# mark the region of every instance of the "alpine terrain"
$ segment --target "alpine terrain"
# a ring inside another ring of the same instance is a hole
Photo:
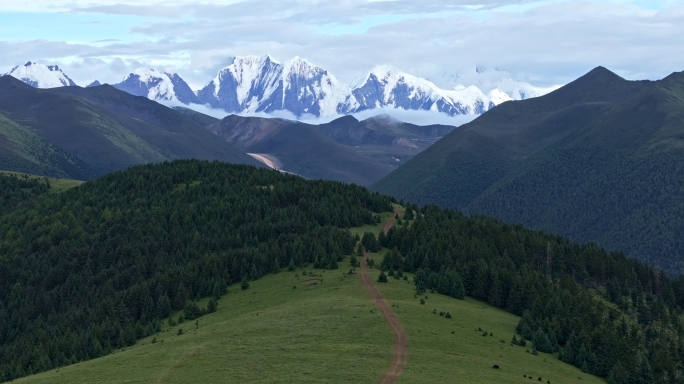
[[[551,232],[565,235],[576,241],[594,241],[610,249],[625,251],[629,255],[675,274],[684,273],[684,236],[684,208],[679,193],[684,187],[684,155],[682,151],[684,130],[684,73],[675,73],[659,81],[628,81],[600,66],[579,79],[547,95],[532,99],[506,103],[452,132],[375,185],[378,191],[421,204],[436,204],[473,213],[485,214]]]
[[[437,111],[450,115],[478,115],[506,101],[539,96],[554,89],[535,87],[527,83],[516,81],[501,71],[488,71],[478,68],[475,76],[460,75],[459,82],[450,89],[442,89],[429,80],[403,72],[394,66],[380,65],[375,67],[357,84],[351,86],[341,82],[330,72],[299,57],[281,63],[267,55],[237,57],[201,89],[193,90],[180,75],[156,71],[148,68],[138,68],[113,87],[129,93],[165,103],[179,103],[191,106],[195,104],[204,105],[230,113],[240,114],[267,113],[286,111],[296,116],[327,116],[348,114],[382,107],[409,110]],[[73,82],[57,83],[49,76],[41,73],[31,77],[13,70],[12,75],[35,87],[48,88],[65,85],[74,85]],[[96,80],[89,87],[100,83]],[[40,66],[33,62],[32,67]]]

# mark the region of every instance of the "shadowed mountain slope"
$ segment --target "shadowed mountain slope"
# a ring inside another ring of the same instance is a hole
[[[438,125],[424,127],[397,121],[385,116],[359,121],[352,116],[345,116],[325,124],[315,125],[289,120],[231,115],[207,127],[210,131],[220,136],[230,144],[247,152],[268,156],[280,169],[298,174],[308,178],[323,178],[366,185],[373,183],[392,171],[402,162],[418,153],[455,127]]]
[[[422,204],[432,203],[473,213],[487,214],[512,222],[519,222],[532,227],[562,234],[578,241],[597,241],[603,246],[624,251],[630,255],[674,273],[684,273],[684,244],[681,240],[684,233],[684,206],[679,199],[684,183],[684,73],[676,73],[660,81],[627,81],[600,66],[567,86],[540,98],[505,103],[452,133],[376,184],[376,190]]]
[[[90,178],[137,164],[162,161],[180,158],[195,158],[258,165],[255,160],[215,138],[201,126],[178,112],[145,98],[132,96],[107,85],[88,88],[70,87],[47,89],[35,89],[9,76],[0,78],[0,113],[44,140],[66,152],[93,169],[85,177]],[[84,176],[75,171],[63,170],[61,176],[76,178]]]

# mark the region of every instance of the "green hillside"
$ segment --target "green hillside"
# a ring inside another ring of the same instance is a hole
[[[43,380],[119,380],[127,368],[144,370],[141,381],[188,381],[191,376],[212,380],[207,364],[226,364],[225,356],[246,367],[235,370],[250,381],[259,381],[261,372],[280,372],[296,381],[338,373],[348,375],[337,381],[362,381],[386,373],[392,356],[391,331],[380,323],[367,293],[359,290],[358,275],[344,275],[360,262],[355,255],[377,251],[371,262],[390,282],[379,287],[388,302],[383,316],[393,312],[409,333],[406,381],[449,381],[451,374],[464,374],[476,382],[521,380],[521,374],[568,382],[589,379],[570,366],[617,383],[669,383],[683,371],[684,331],[684,277],[674,280],[659,271],[591,244],[579,245],[561,237],[506,224],[487,217],[468,217],[453,211],[408,205],[394,228],[385,227],[382,219],[394,222],[395,201],[357,186],[328,181],[310,181],[266,169],[193,160],[132,167],[58,194],[45,194],[25,201],[0,218],[0,380],[11,380],[50,370]],[[373,366],[352,374],[344,363],[368,365]],[[282,372],[289,356],[301,370]],[[311,367],[310,358],[323,366]]]
[[[54,177],[71,177],[81,179],[93,178],[94,170],[82,161],[41,138],[26,128],[12,121],[0,114],[0,170],[10,171]]]
[[[376,222],[372,213],[390,209],[389,200],[359,187],[324,181],[309,182],[294,176],[281,176],[278,172],[251,167],[193,161],[177,161],[153,166],[141,166],[115,173],[60,194],[45,195],[0,218],[0,378],[13,378],[108,354],[115,349],[133,345],[136,339],[158,332],[161,319],[172,310],[184,308],[189,300],[210,295],[220,296],[227,284],[246,279],[255,279],[289,263],[302,264],[309,262],[333,266],[345,254],[352,253],[354,237],[339,229]]]
[[[84,182],[79,180],[55,178],[16,172],[0,170],[0,176],[10,176],[24,180],[36,181],[48,187],[48,192],[53,193],[60,193],[83,184]]]
[[[42,163],[57,169],[29,170],[35,174],[46,174],[77,179],[88,179],[138,164],[184,158],[192,158],[259,165],[254,159],[217,139],[202,126],[174,110],[145,98],[133,96],[107,85],[89,88],[67,87],[48,89],[35,89],[9,76],[2,76],[0,80],[0,111],[5,117],[26,128],[35,135],[89,166],[89,173],[85,174],[62,166],[57,160]],[[19,154],[35,152],[39,150],[29,147]]]
[[[392,333],[362,287],[357,274],[347,276],[348,267],[333,271],[313,270],[308,266],[304,277],[301,269],[267,276],[254,282],[244,292],[237,285],[229,287],[229,293],[220,300],[217,312],[200,318],[197,327],[193,321],[172,327],[164,326],[161,332],[140,341],[135,345],[107,356],[18,380],[18,383],[108,383],[123,381],[145,383],[224,382],[228,376],[234,382],[259,382],[346,383],[377,382],[383,375],[391,358]],[[432,293],[424,306],[414,298],[414,286],[403,280],[392,280],[381,289],[387,301],[392,305],[409,333],[410,357],[399,383],[452,383],[455,376],[468,383],[519,383],[526,374],[553,383],[599,383],[603,381],[544,353],[534,356],[521,347],[508,343],[520,318],[471,299],[463,301]],[[454,314],[450,321],[432,313],[434,308]],[[479,328],[492,332],[494,336],[483,337]],[[315,284],[305,281],[320,278],[324,282]],[[498,370],[490,368],[496,363],[502,367]],[[182,327],[183,335],[177,335]]]
[[[602,68],[597,68],[581,78],[546,96],[522,101],[505,103],[455,131],[376,184],[374,189],[419,204],[431,203],[472,213],[484,214],[554,233],[558,233],[580,242],[595,241],[607,248],[621,251],[676,275],[684,272],[683,245],[684,223],[679,219],[684,213],[678,192],[684,188],[683,170],[684,154],[682,145],[684,102],[682,91],[683,73],[676,73],[658,82],[639,82],[627,81]]]

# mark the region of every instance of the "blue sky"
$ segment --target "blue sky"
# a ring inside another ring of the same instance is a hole
[[[457,75],[478,65],[503,68],[519,79],[544,86],[567,82],[598,65],[603,65],[628,78],[660,78],[674,71],[684,70],[684,2],[672,0],[543,0],[392,0],[378,1],[356,0],[333,1],[289,0],[207,0],[200,2],[185,0],[150,1],[144,0],[20,0],[0,3],[0,73],[28,60],[60,64],[77,83],[86,83],[96,78],[105,81],[116,81],[138,65],[177,72],[194,85],[205,83],[235,55],[270,55],[282,61],[298,55],[329,70],[343,81],[349,82],[378,64],[391,64],[411,73],[426,77],[443,86],[449,86]]]

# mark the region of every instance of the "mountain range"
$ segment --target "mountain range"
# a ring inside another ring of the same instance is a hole
[[[503,71],[488,72],[478,69],[479,78],[467,81],[479,81],[486,92],[474,85],[465,86],[457,83],[453,89],[442,89],[430,81],[404,72],[392,66],[381,65],[374,68],[359,82],[353,86],[342,83],[330,72],[298,57],[281,63],[267,55],[236,57],[231,64],[224,68],[204,87],[195,92],[180,75],[143,68],[137,69],[113,86],[128,93],[163,102],[179,103],[191,106],[195,104],[204,105],[230,113],[247,113],[287,111],[296,116],[310,115],[315,117],[350,114],[366,110],[385,107],[409,110],[420,110],[441,112],[450,115],[482,114],[493,107],[507,101],[539,96],[554,89],[535,87],[527,83],[514,81]],[[49,88],[74,84],[58,67],[29,62],[7,73],[37,88]],[[96,79],[89,87],[100,84]]]
[[[619,250],[674,274],[684,273],[684,221],[684,204],[680,201],[684,186],[684,72],[675,73],[659,81],[628,81],[601,66],[569,84],[542,97],[503,104],[453,131],[376,184],[374,189],[419,204],[434,204],[475,214],[483,214],[550,232],[564,235],[581,242],[595,241],[609,249]]]
[[[219,120],[183,107],[175,107],[175,109],[220,137],[230,145],[249,154],[272,168],[302,176],[308,179],[328,179],[363,185],[369,185],[383,177],[454,129],[454,126],[440,125],[420,126],[399,121],[384,114],[360,121],[352,116],[345,116],[324,124],[314,125],[292,120],[232,115]]]

